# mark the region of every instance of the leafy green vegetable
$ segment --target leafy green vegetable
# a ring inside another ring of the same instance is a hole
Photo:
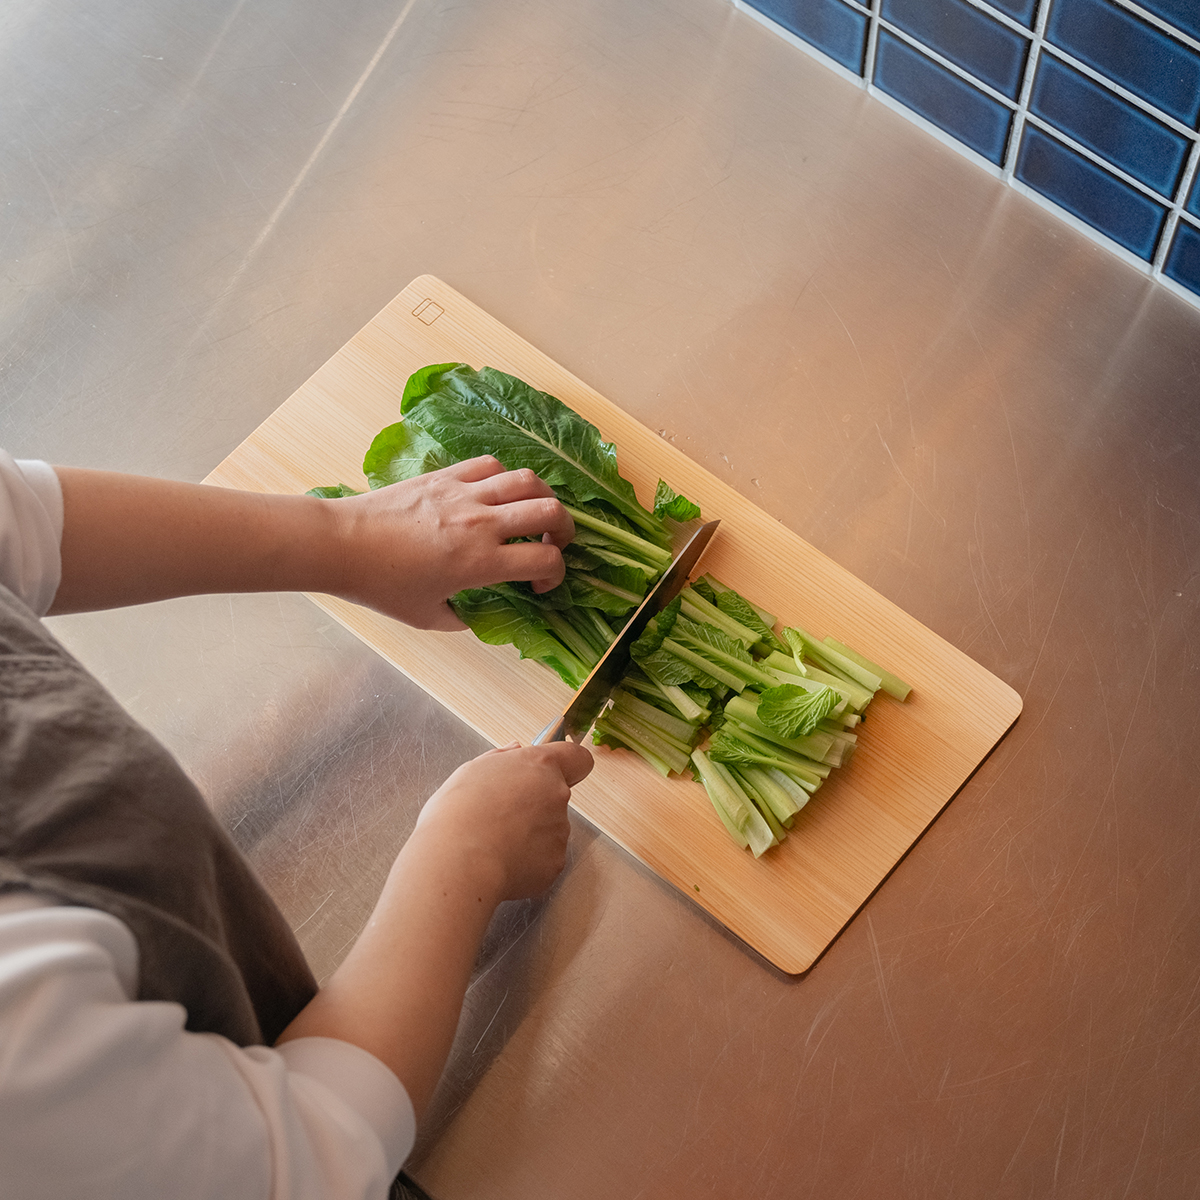
[[[679,616],[682,600],[677,596],[649,621],[645,629],[631,647],[631,655],[636,659],[644,658],[659,650],[665,637],[670,633]]]
[[[813,661],[824,670],[847,679],[872,693],[879,689],[882,682],[881,678],[840,653],[831,647],[818,642],[800,627],[788,627],[783,634],[796,655],[802,654]]]
[[[903,699],[909,686],[833,638],[818,642],[797,626],[774,635],[777,618],[709,574],[687,587],[652,620],[632,648],[633,663],[592,733],[594,742],[633,751],[665,777],[692,767],[733,840],[758,856],[783,839],[800,809],[831,771],[848,761],[858,742],[852,728],[880,685]],[[403,420],[380,430],[365,455],[363,469],[371,488],[388,486],[478,455],[491,454],[509,469],[530,468],[549,484],[575,520],[575,540],[564,550],[565,578],[556,588],[538,595],[527,582],[515,581],[460,592],[449,601],[460,618],[487,644],[508,645],[555,671],[571,689],[578,689],[672,557],[664,520],[687,521],[699,516],[700,509],[660,479],[652,513],[640,505],[630,483],[619,474],[615,446],[602,440],[598,430],[555,398],[499,371],[445,362],[421,368],[409,378],[400,404]],[[310,493],[327,499],[359,494],[344,484],[312,489]]]
[[[759,641],[759,636],[756,631],[742,625],[703,598],[691,585],[682,589],[683,610],[688,617],[695,621],[709,624],[721,629],[729,636],[737,640],[748,649]]]
[[[905,701],[911,690],[911,686],[892,673],[883,668],[832,637],[825,637],[823,644],[838,652],[851,661],[863,668],[872,675],[880,677],[882,688],[901,702]]]
[[[305,494],[316,498],[329,499],[348,497],[363,494],[358,490],[343,484],[332,485],[320,486],[309,489]]]
[[[734,590],[730,589],[716,595],[716,606],[719,611],[740,624],[758,633],[763,644],[771,649],[783,651],[787,648],[763,619],[756,608]]]
[[[667,517],[680,522],[688,521],[700,517],[701,513],[700,507],[673,490],[664,480],[660,479],[657,485],[653,505],[653,514],[659,518]]]
[[[406,422],[399,422],[383,429],[374,439],[364,458],[363,471],[373,489],[412,478],[450,465],[459,460],[425,431]]]
[[[648,580],[644,573],[634,568],[601,563],[590,571],[571,570],[565,581],[574,604],[597,609],[619,617],[638,605],[646,593]]]
[[[513,376],[485,367],[480,372],[461,364],[429,374],[401,406],[407,421],[417,425],[460,460],[483,454],[493,454],[507,469],[532,468],[549,486],[569,488],[576,500],[606,502],[665,549],[669,544],[662,521],[640,505],[631,484],[619,474],[614,445],[603,441],[597,429],[553,396],[535,389]]]
[[[758,704],[757,717],[765,725],[788,738],[806,736],[815,730],[820,720],[827,716],[838,703],[840,698],[832,689],[826,686],[813,692],[799,686],[782,685],[763,691]]]
[[[590,671],[589,665],[570,650],[551,631],[549,624],[528,611],[523,611],[493,589],[472,589],[459,592],[450,600],[455,612],[480,640],[493,645],[514,644],[523,658],[531,658],[550,666],[572,689],[581,686]]]
[[[467,364],[459,363],[430,364],[412,373],[407,381],[402,395],[400,409],[402,415],[406,414],[411,408],[436,388],[443,374],[458,368],[470,369]]]

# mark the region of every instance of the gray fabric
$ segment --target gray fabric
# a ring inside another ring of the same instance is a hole
[[[199,792],[164,747],[138,725],[11,592],[0,585],[0,890],[37,889],[66,903],[106,910],[131,928],[140,951],[138,999],[179,1001],[188,1010],[187,1029],[220,1033],[240,1045],[270,1044],[316,991],[316,984],[291,930],[239,851],[213,818]]]

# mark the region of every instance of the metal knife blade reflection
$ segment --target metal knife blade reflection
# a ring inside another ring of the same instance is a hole
[[[559,717],[533,739],[533,745],[568,739],[582,741],[630,664],[630,648],[645,629],[650,620],[680,592],[708,546],[720,522],[716,520],[704,524],[695,532],[647,595]]]

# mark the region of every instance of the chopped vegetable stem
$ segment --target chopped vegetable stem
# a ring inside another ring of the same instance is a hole
[[[882,689],[901,702],[906,700],[911,691],[911,686],[896,676],[832,637],[826,637],[823,643],[854,662],[871,674],[880,677]]]

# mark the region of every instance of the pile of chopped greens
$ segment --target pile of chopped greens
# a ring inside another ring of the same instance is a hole
[[[737,843],[757,856],[784,839],[797,813],[835,768],[848,762],[857,744],[856,727],[878,689],[904,701],[911,689],[900,680],[831,637],[820,642],[795,625],[776,633],[777,619],[708,574],[685,589],[653,619],[632,648],[633,663],[592,731],[595,743],[632,750],[665,776],[691,771],[704,786],[717,814]],[[671,525],[699,518],[700,509],[660,479],[652,510],[645,509],[618,470],[616,450],[597,429],[560,401],[501,371],[458,363],[429,365],[410,376],[401,400],[402,421],[382,429],[367,451],[362,469],[374,489],[481,455],[492,454],[507,469],[531,468],[550,486],[574,518],[576,537],[563,553],[567,572],[560,586],[539,595],[523,581],[461,591],[449,600],[457,615],[487,644],[508,645],[555,671],[571,688],[577,690],[672,558]],[[342,484],[311,489],[311,494],[331,499],[356,493]]]

